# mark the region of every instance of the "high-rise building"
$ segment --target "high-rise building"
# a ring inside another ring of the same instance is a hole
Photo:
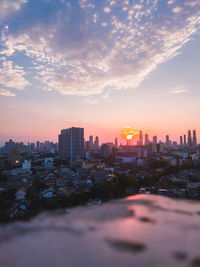
[[[186,145],[187,144],[186,139],[186,135],[184,135],[184,145]]]
[[[182,147],[183,143],[183,138],[184,137],[180,136],[180,144]]]
[[[192,141],[191,132],[192,131],[188,130],[188,145],[191,146],[192,146]]]
[[[156,144],[157,144],[157,136],[153,136],[153,143]]]
[[[61,134],[59,136],[59,153],[62,157],[67,158],[73,159],[78,158],[82,158],[84,155],[84,130],[83,128],[71,127],[73,128],[65,129],[61,130]]]
[[[93,136],[91,135],[89,138],[89,150],[93,150],[94,146],[93,140]]]
[[[170,144],[169,135],[166,135],[166,144],[169,145]]]
[[[97,135],[95,138],[94,145],[94,149],[97,150],[99,149],[99,137]]]
[[[197,144],[196,130],[193,130],[193,141],[192,139],[193,143],[193,146],[196,146]]]
[[[115,138],[115,147],[118,148],[118,140],[119,139]]]
[[[149,144],[149,138],[148,134],[145,134],[145,143],[144,141],[145,145],[147,145]]]
[[[40,147],[40,142],[38,140],[36,143],[36,150],[39,151]]]
[[[143,144],[143,134],[141,130],[139,133],[139,140],[138,145],[142,146]]]

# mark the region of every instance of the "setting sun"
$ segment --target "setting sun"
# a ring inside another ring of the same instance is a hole
[[[129,127],[124,127],[121,131],[121,136],[129,142],[132,140],[133,140],[133,138],[139,134],[139,132],[134,130],[133,128]]]

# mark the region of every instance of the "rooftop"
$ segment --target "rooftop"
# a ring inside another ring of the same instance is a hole
[[[159,196],[149,195],[137,195],[125,199],[113,201],[100,206],[84,207],[80,207],[72,209],[63,214],[58,212],[54,213],[45,213],[40,215],[28,223],[18,222],[0,227],[0,266],[7,267],[20,267],[67,266],[71,267],[94,266],[104,267],[163,266],[200,266],[200,202],[177,200]]]

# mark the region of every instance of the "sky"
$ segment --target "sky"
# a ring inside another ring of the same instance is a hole
[[[19,0],[0,0],[0,143],[12,138],[17,141],[25,141],[48,140],[57,141],[57,137],[61,129],[72,127],[84,127],[86,139],[90,135],[99,136],[102,142],[113,141],[115,137],[120,137],[120,129],[129,126],[147,133],[151,136],[156,135],[162,140],[167,133],[173,139],[178,140],[179,136],[187,133],[188,129],[196,129],[198,137],[200,136],[200,106],[199,102],[200,96],[200,0],[194,0]]]

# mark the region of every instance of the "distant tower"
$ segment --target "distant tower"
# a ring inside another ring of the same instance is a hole
[[[145,145],[148,145],[149,143],[149,138],[148,134],[145,134]]]
[[[196,146],[197,144],[196,130],[193,130],[193,146]]]
[[[143,135],[142,131],[140,131],[139,136],[139,145],[141,145],[142,147],[143,143]]]
[[[97,151],[99,148],[99,137],[97,135],[94,142],[94,147]]]
[[[118,140],[119,139],[115,138],[115,147],[118,148]]]
[[[187,144],[186,139],[186,135],[184,135],[184,145],[186,145]]]
[[[192,146],[192,141],[191,132],[192,131],[188,130],[188,145],[191,146]]]
[[[153,143],[156,144],[157,144],[157,136],[153,136]]]
[[[40,147],[40,142],[38,140],[36,143],[36,150],[39,151]]]
[[[92,150],[94,145],[93,142],[93,136],[90,136],[89,139],[89,149]]]
[[[166,135],[166,144],[169,145],[170,144],[169,135]]]
[[[180,144],[182,147],[183,143],[183,138],[184,137],[180,136]]]

